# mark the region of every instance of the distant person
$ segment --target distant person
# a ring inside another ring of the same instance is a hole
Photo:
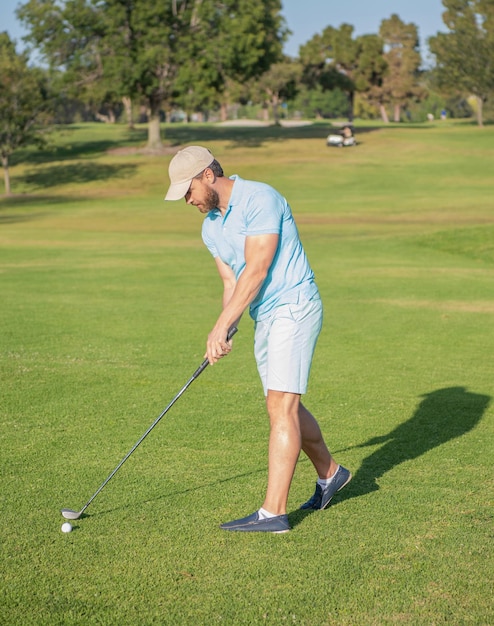
[[[444,108],[441,112],[441,120],[446,120],[447,116],[447,113],[445,109]]]
[[[343,137],[348,139],[349,138],[353,137],[353,132],[351,127],[347,125],[343,127],[342,132]]]
[[[245,180],[236,175],[225,177],[221,166],[208,149],[200,146],[191,146],[176,153],[169,166],[170,185],[165,200],[185,199],[186,203],[197,207],[205,216],[202,228],[202,238],[214,258],[223,286],[223,304],[222,311],[207,338],[206,356],[212,365],[230,352],[233,346],[227,339],[228,330],[238,322],[247,306],[255,323],[254,353],[265,396],[270,425],[267,492],[262,506],[249,516],[220,525],[222,529],[231,531],[284,533],[291,529],[286,511],[289,491],[299,454],[302,449],[313,463],[318,475],[315,491],[311,498],[302,505],[301,509],[324,509],[335,494],[351,480],[351,473],[332,459],[316,420],[300,400],[306,391],[313,354],[322,323],[322,304],[312,271],[303,247],[288,203],[276,190],[264,183]]]

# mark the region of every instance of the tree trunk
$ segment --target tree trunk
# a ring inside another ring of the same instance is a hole
[[[379,108],[381,116],[382,121],[387,124],[389,121],[388,115],[385,107],[383,103],[379,104]]]
[[[477,103],[477,120],[479,127],[483,127],[484,126],[483,121],[483,101],[481,97],[477,96],[476,95]]]
[[[162,148],[162,145],[160,131],[160,108],[161,102],[155,102],[150,105],[148,112],[148,137],[147,148],[151,150],[158,150]]]
[[[123,97],[122,98],[122,102],[124,106],[125,113],[127,121],[127,125],[129,129],[133,129],[134,125],[132,113],[132,101],[130,97],[125,96]]]
[[[222,122],[223,122],[227,121],[228,117],[228,106],[226,102],[222,102],[220,106],[220,118]]]
[[[348,121],[353,124],[354,116],[354,108],[355,96],[355,92],[351,91],[348,95],[349,106],[348,113]]]
[[[111,109],[108,114],[109,115],[107,115],[97,112],[95,114],[96,119],[101,122],[106,123],[114,124],[115,122],[115,115],[114,113]]]
[[[395,104],[394,107],[394,122],[400,122],[401,120],[401,105],[399,104]]]
[[[272,107],[272,111],[273,119],[275,125],[278,126],[280,125],[279,112],[279,99],[277,95],[273,95],[271,103]]]
[[[1,159],[4,172],[5,194],[6,195],[11,195],[10,179],[8,163],[8,157],[2,155]]]

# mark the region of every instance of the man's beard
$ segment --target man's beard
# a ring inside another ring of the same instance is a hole
[[[219,207],[219,202],[220,202],[218,193],[213,189],[207,188],[206,194],[204,202],[202,207],[198,207],[201,213],[208,213],[213,210]]]

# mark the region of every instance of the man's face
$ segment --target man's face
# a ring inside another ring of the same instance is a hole
[[[193,179],[189,189],[185,196],[186,203],[196,206],[200,212],[205,214],[219,207],[219,195],[202,177]]]

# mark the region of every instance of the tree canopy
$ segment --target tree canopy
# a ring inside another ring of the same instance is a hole
[[[259,98],[266,107],[270,106],[272,110],[274,123],[279,125],[279,107],[285,97],[287,99],[292,99],[296,93],[296,85],[302,73],[302,68],[300,64],[288,58],[281,62],[273,64],[259,79],[256,85]]]
[[[27,53],[17,54],[15,44],[9,37],[7,33],[3,31],[0,35],[0,156],[4,172],[5,190],[6,194],[10,194],[9,161],[10,156],[20,147],[42,141],[42,128],[40,124],[42,116],[46,113],[48,105],[48,87],[46,77],[42,70],[38,68],[33,68],[28,65],[28,57]]]
[[[440,33],[429,39],[429,46],[436,59],[435,77],[439,87],[455,93],[466,92],[474,95],[478,103],[477,112],[479,125],[483,124],[482,106],[494,92],[494,0],[443,0],[444,7],[443,20],[449,31],[448,33]]]
[[[388,122],[388,117],[385,106],[389,102],[389,98],[383,86],[385,78],[388,72],[388,63],[385,58],[383,52],[384,41],[377,35],[362,35],[358,40],[360,52],[357,66],[354,76],[356,89],[370,104],[375,106],[379,109],[383,121]]]
[[[406,24],[394,13],[390,18],[382,21],[379,33],[385,47],[384,58],[388,65],[388,70],[383,79],[382,90],[394,109],[394,121],[400,121],[402,108],[413,98],[418,98],[424,93],[418,82],[421,61],[417,28],[413,23]]]
[[[161,109],[170,110],[175,98],[186,104],[188,100],[196,107],[212,101],[214,93],[225,102],[232,85],[244,82],[266,71],[272,63],[281,58],[282,43],[286,34],[279,0],[224,0],[220,3],[215,0],[172,0],[168,2],[145,0],[30,0],[18,10],[19,19],[31,28],[29,37],[52,67],[62,68],[68,83],[92,91],[97,83],[105,93],[121,98],[126,97],[144,103],[149,119],[148,147],[157,148],[161,144],[159,126]]]

